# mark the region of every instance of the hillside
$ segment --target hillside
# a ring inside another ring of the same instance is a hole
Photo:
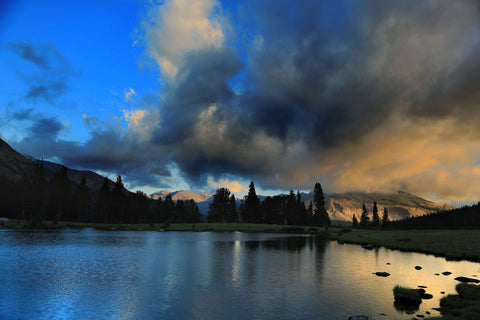
[[[34,166],[37,161],[35,158],[23,155],[12,148],[4,141],[0,138],[0,175],[5,175],[10,181],[19,181],[25,174],[29,175],[33,173]],[[78,185],[82,177],[84,175],[91,192],[97,192],[100,188],[104,180],[104,177],[89,170],[80,170],[68,168],[68,175],[72,185]],[[48,177],[51,178],[55,172],[57,172],[63,165],[44,160],[44,167]],[[113,185],[113,181],[109,180],[112,187]]]
[[[7,143],[0,139],[0,175],[5,175],[9,180],[13,181],[17,181],[21,179],[24,174],[28,174],[33,173],[34,163],[30,160],[10,147]]]
[[[370,214],[373,206],[373,201],[377,202],[380,218],[386,206],[391,220],[396,220],[414,216],[420,216],[429,213],[452,209],[454,207],[447,204],[443,204],[432,202],[406,192],[400,191],[396,193],[375,193],[349,192],[341,194],[332,194],[326,196],[326,208],[332,220],[338,220],[351,221],[354,214],[360,219],[362,211],[362,205],[365,204]],[[304,200],[308,203],[312,198],[307,198]]]

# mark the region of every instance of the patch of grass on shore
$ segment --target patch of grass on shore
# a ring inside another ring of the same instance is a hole
[[[393,293],[396,294],[402,294],[408,296],[410,296],[417,299],[420,299],[420,292],[416,289],[396,285],[393,290]]]
[[[441,299],[440,302],[442,317],[433,319],[440,319],[449,320],[453,319],[466,320],[475,320],[480,319],[480,287],[477,285],[463,283],[456,285],[457,295],[449,295]]]
[[[445,257],[456,260],[463,260],[480,261],[480,240],[480,230],[389,230],[385,231],[379,230],[368,230],[352,229],[352,232],[336,232],[332,230],[328,236],[332,239],[347,243],[366,244],[371,244],[375,246],[383,246],[388,248],[432,254]]]

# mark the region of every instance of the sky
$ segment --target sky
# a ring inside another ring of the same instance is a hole
[[[244,194],[253,179],[259,193],[268,194],[291,189],[309,191],[318,180],[326,193],[353,191],[382,192],[406,191],[432,200],[453,203],[478,202],[480,193],[480,10],[479,1],[457,0],[396,1],[340,0],[325,1],[185,0],[148,1],[132,0],[63,1],[8,0],[0,2],[0,137],[21,153],[62,163],[72,168],[89,169],[113,178],[120,174],[129,189],[147,191],[188,189],[212,192],[225,186],[238,195]]]

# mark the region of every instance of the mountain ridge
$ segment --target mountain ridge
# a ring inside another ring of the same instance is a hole
[[[359,219],[362,212],[362,207],[364,203],[370,213],[374,201],[376,201],[379,209],[379,215],[382,215],[384,207],[388,210],[390,219],[395,220],[456,208],[447,204],[436,203],[403,191],[395,193],[375,193],[357,192],[335,193],[325,195],[326,208],[331,220],[342,221],[352,221],[353,215]],[[0,138],[0,175],[4,175],[12,181],[19,181],[25,174],[29,175],[33,172],[37,159],[20,154]],[[201,191],[193,191],[187,190],[169,191],[163,190],[150,194],[151,199],[165,198],[168,194],[172,194],[172,200],[188,200],[193,199],[197,204],[201,213],[206,215],[214,195]],[[78,185],[82,177],[86,177],[87,183],[92,193],[96,193],[106,178],[92,171],[67,168],[69,177],[73,183]],[[60,169],[63,165],[44,160],[44,167],[50,176]],[[313,199],[313,192],[302,193],[302,199],[307,206]],[[262,201],[266,196],[259,195]],[[113,186],[113,181],[109,180],[110,186]],[[237,199],[237,205],[242,200]]]

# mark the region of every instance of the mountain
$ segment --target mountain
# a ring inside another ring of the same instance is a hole
[[[334,194],[326,195],[326,208],[329,215],[332,220],[352,221],[353,215],[360,219],[363,204],[365,204],[369,213],[372,213],[373,202],[376,200],[380,218],[382,217],[384,208],[387,207],[390,220],[396,220],[406,218],[413,216],[419,216],[433,212],[437,212],[456,208],[447,204],[443,204],[432,202],[406,192],[400,191],[396,193],[376,193],[350,192],[339,194]],[[312,197],[305,198],[304,201],[307,205],[311,199],[313,202],[313,194]]]
[[[177,200],[188,200],[192,199],[197,203],[201,202],[206,201],[213,197],[213,195],[205,192],[200,191],[196,191],[182,190],[170,192],[171,191],[161,190],[163,191],[158,191],[154,193],[150,194],[150,198],[156,200],[161,197],[163,201],[170,193],[172,197],[172,200],[176,201]]]
[[[6,142],[0,139],[0,175],[5,175],[10,181],[18,181],[25,175],[23,174],[31,175],[38,160],[38,159],[29,156],[25,156],[11,148]],[[82,176],[85,176],[87,184],[92,193],[96,193],[100,188],[104,180],[104,177],[89,170],[80,170],[68,168],[68,175],[72,185],[77,185],[80,183]],[[54,173],[58,171],[63,165],[44,160],[44,166],[48,179],[52,177]],[[109,180],[110,184],[110,187],[113,187],[113,181]]]
[[[9,180],[16,181],[20,180],[25,174],[31,174],[33,171],[34,163],[26,157],[19,153],[13,149],[4,141],[0,139],[0,175],[5,175]]]

